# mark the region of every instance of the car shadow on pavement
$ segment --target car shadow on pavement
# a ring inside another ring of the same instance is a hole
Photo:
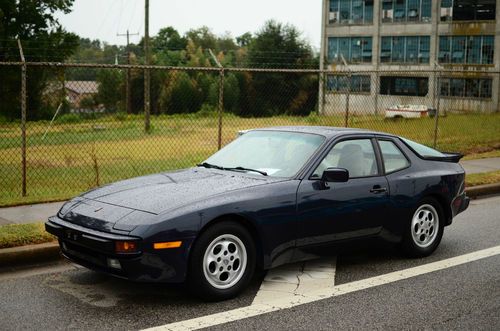
[[[413,267],[432,262],[439,259],[441,247],[435,253],[429,257],[421,258],[416,258],[408,257],[398,244],[385,241],[379,238],[369,238],[340,244],[333,248],[331,254],[337,254],[337,263],[335,284],[338,285],[377,276],[388,273]]]
[[[169,323],[250,305],[260,285],[263,276],[261,272],[255,276],[250,285],[243,293],[236,298],[215,304],[203,301],[191,293],[187,285],[181,284],[139,283],[121,279],[80,267],[76,270],[54,273],[47,275],[42,284],[60,293],[69,297],[87,309],[96,308],[104,309],[111,315],[125,310],[134,311],[134,314],[155,314],[151,326]]]

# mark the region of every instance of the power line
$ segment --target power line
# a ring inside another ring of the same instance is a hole
[[[117,32],[117,34],[120,28],[121,19],[124,7],[124,5],[123,0],[119,0],[120,2],[120,7],[117,23],[117,28],[116,26]]]
[[[135,7],[134,5],[133,10],[129,21],[128,30],[130,30],[130,27],[132,23],[132,21],[134,18],[134,14],[136,13],[138,4],[139,4],[139,1],[137,0],[135,0]],[[138,30],[139,31],[141,30],[141,26]],[[142,23],[142,20],[141,21]]]
[[[116,2],[115,1],[111,1],[105,16],[96,32],[96,35],[99,35],[99,33],[104,25],[104,24],[110,16],[111,10]]]

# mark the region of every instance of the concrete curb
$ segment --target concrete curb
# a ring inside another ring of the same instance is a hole
[[[481,196],[496,194],[500,193],[500,183],[492,183],[494,184],[489,184],[470,187],[466,188],[466,192],[469,197],[475,199]]]
[[[41,263],[62,259],[58,243],[54,242],[55,243],[49,243],[1,249],[0,250],[0,267],[24,265],[32,263]],[[475,199],[481,196],[500,193],[500,183],[495,183],[493,184],[481,185],[467,188],[466,191],[468,196]]]
[[[61,258],[59,246],[57,242],[48,243],[33,245],[0,249],[0,267],[8,267],[15,266],[38,263],[53,261]]]

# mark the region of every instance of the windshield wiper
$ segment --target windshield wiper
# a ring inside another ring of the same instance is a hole
[[[256,172],[261,174],[264,176],[268,176],[268,174],[266,172],[255,169],[248,168],[242,167],[233,167],[227,168],[220,166],[212,164],[205,162],[201,163],[196,165],[199,167],[202,167],[216,169],[220,170],[237,171],[247,171]]]
[[[212,164],[205,162],[196,165],[199,167],[211,168],[221,170],[226,170],[225,168],[217,165]]]
[[[247,171],[256,172],[262,174],[264,176],[268,176],[267,172],[262,171],[260,170],[248,168],[242,167],[238,166],[240,167],[228,168],[224,168],[224,170],[232,170]]]

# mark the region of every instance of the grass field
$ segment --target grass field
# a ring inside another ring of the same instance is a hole
[[[205,116],[193,115],[152,117],[152,130],[150,134],[144,134],[142,117],[134,116],[118,119],[112,116],[70,124],[54,124],[44,137],[49,122],[29,122],[27,132],[27,197],[21,197],[21,144],[19,124],[0,124],[0,206],[66,199],[98,185],[145,174],[193,166],[217,150],[218,120],[215,114]],[[500,113],[488,115],[451,115],[439,118],[438,148],[447,151],[457,151],[465,154],[494,153],[500,148]],[[388,132],[403,136],[431,146],[434,136],[434,119],[428,118],[395,121],[373,116],[352,116],[349,120],[349,126]],[[338,116],[321,117],[316,115],[305,117],[240,118],[226,114],[223,118],[222,143],[226,144],[235,138],[237,131],[257,127],[284,125],[310,125],[343,126],[344,117]]]
[[[0,226],[0,249],[5,248],[21,246],[34,244],[38,244],[55,241],[55,237],[45,231],[44,222],[37,222],[39,223],[21,224],[12,224],[8,225]]]

